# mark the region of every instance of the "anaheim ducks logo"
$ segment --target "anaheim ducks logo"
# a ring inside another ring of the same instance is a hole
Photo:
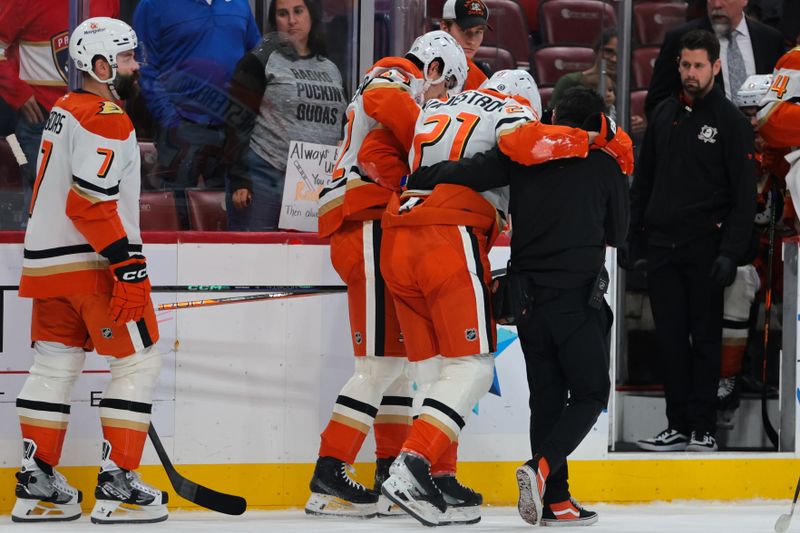
[[[105,101],[101,103],[101,105],[98,114],[102,115],[115,114],[124,114],[124,110],[116,104],[110,101]]]
[[[705,143],[715,143],[718,129],[707,125],[703,125],[697,138],[701,140]]]
[[[483,2],[474,0],[468,0],[463,3],[468,16],[477,16],[481,17],[486,18],[486,8]]]

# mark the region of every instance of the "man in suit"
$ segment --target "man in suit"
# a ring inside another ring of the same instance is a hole
[[[744,16],[744,8],[747,4],[747,0],[707,0],[707,16],[693,20],[667,33],[656,61],[645,104],[645,112],[649,116],[658,103],[679,91],[681,87],[676,61],[679,54],[678,43],[684,34],[695,29],[703,29],[715,32],[720,42],[721,69],[714,82],[724,89],[727,98],[732,100],[740,86],[749,75],[771,73],[777,61],[785,51],[781,34],[773,28]]]

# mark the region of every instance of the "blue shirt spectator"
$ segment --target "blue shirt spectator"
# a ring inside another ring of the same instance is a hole
[[[137,59],[143,62],[141,70],[141,84],[148,109],[159,124],[173,126],[182,118],[201,124],[222,124],[227,104],[227,85],[239,60],[260,42],[261,37],[247,0],[141,0],[134,15],[134,26],[140,41]]]
[[[225,178],[224,151],[226,143],[224,120],[228,106],[228,87],[236,64],[246,53],[260,42],[261,36],[247,0],[141,0],[134,14],[134,27],[139,38],[138,59],[142,61],[141,76],[142,95],[156,123],[156,144],[161,189],[174,191],[178,212],[184,228],[188,227],[188,214],[184,190],[191,187],[223,188]]]

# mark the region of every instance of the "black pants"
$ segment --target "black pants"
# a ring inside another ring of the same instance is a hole
[[[579,445],[606,406],[610,389],[607,336],[613,317],[607,305],[599,310],[588,306],[589,288],[569,289],[557,289],[538,287],[533,290],[534,302],[532,317],[517,328],[525,358],[530,394],[530,441],[533,455],[540,454],[546,458],[551,470],[545,493],[546,504],[569,499],[567,456]]]
[[[709,275],[718,250],[715,239],[700,239],[672,250],[651,246],[648,253],[648,289],[663,366],[666,408],[669,427],[688,435],[692,431],[716,433],[716,397],[720,372],[723,304],[723,289],[712,284]]]

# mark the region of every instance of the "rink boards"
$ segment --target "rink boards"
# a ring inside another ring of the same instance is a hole
[[[322,428],[326,425],[334,399],[354,368],[344,293],[301,298],[158,312],[164,366],[156,393],[153,421],[174,462],[185,476],[210,487],[243,495],[256,507],[296,507],[304,503]],[[611,404],[573,456],[570,481],[575,494],[583,500],[617,502],[683,499],[783,498],[792,490],[800,464],[796,454],[652,455],[608,452]],[[328,245],[302,234],[184,234],[177,240],[174,234],[152,234],[145,239],[152,285],[339,285],[341,281],[330,265]],[[482,398],[468,422],[460,442],[459,477],[483,492],[486,503],[509,504],[517,501],[513,469],[528,457],[528,392],[521,350],[513,328],[500,328],[494,392]],[[13,505],[13,475],[20,457],[20,438],[14,403],[33,356],[29,345],[30,301],[18,298],[14,290],[4,290],[2,302],[2,336],[0,344],[0,512],[8,513]],[[73,407],[61,468],[85,494],[84,504],[90,507],[99,454],[100,431],[97,404],[109,378],[106,361],[92,354],[73,394]],[[21,235],[12,234],[0,246],[0,285],[14,286],[18,283],[22,254]],[[143,473],[163,488],[170,487],[149,444],[145,450]],[[370,436],[358,458],[358,478],[371,484],[374,442]],[[233,295],[202,293],[154,293],[155,304]],[[508,257],[508,246],[497,246],[491,255],[492,269],[504,268]],[[175,497],[174,506],[190,506]],[[616,286],[612,275],[611,306]],[[613,264],[612,249],[607,262]]]

